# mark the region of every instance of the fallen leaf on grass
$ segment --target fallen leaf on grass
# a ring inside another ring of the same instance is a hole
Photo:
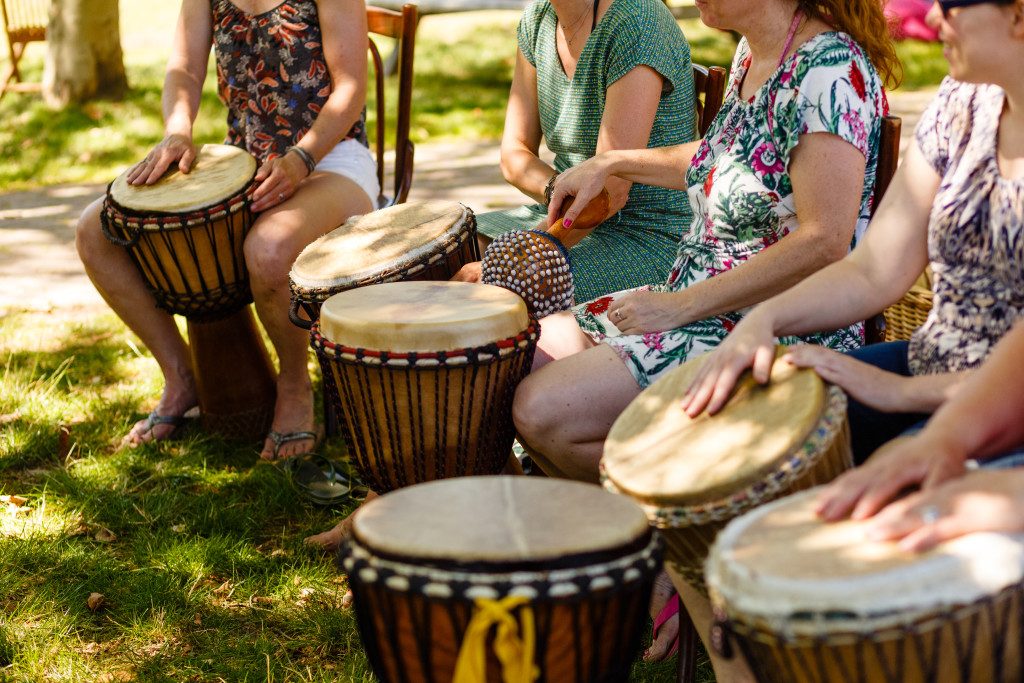
[[[201,626],[202,624],[202,618],[200,614],[196,613],[193,620],[194,624]]]
[[[107,672],[101,675],[98,679],[99,683],[119,683],[136,680],[135,679],[134,675],[126,671],[118,671],[114,672]]]
[[[353,599],[353,595],[351,591],[349,591],[343,596],[341,604],[342,604],[342,608],[348,608],[352,605]]]
[[[102,543],[110,543],[117,540],[117,536],[109,530],[101,527],[94,535],[95,540]]]
[[[105,596],[100,593],[91,592],[87,600],[87,606],[90,611],[95,612],[104,606],[106,601]]]
[[[184,524],[178,524],[176,525],[172,525],[171,528],[172,531],[179,534],[183,533],[187,530],[187,526]]]
[[[16,495],[2,495],[0,498],[0,503],[6,503],[13,507],[21,507],[28,503],[28,499],[24,497]]]
[[[19,410],[14,412],[0,415],[0,424],[8,424],[16,421],[22,417],[22,414]]]

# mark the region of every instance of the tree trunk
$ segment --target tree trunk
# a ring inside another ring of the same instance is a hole
[[[47,35],[48,50],[43,74],[43,92],[47,103],[54,107],[63,107],[71,103],[80,103],[98,96],[121,97],[127,89],[127,81],[124,69],[119,30],[118,0],[52,0]]]

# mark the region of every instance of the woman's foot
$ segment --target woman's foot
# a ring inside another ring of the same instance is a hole
[[[288,381],[283,375],[278,377],[275,411],[270,433],[264,442],[260,457],[265,460],[278,460],[310,452],[316,447],[317,439],[314,427],[312,386],[307,376],[297,381]]]
[[[187,413],[196,407],[198,401],[193,378],[190,376],[166,382],[160,401],[147,417],[135,423],[129,433],[122,438],[121,446],[135,446],[153,441],[165,440],[171,438],[180,426]]]
[[[680,605],[675,588],[667,572],[663,570],[655,579],[649,608],[652,620],[654,620],[654,631],[652,645],[643,653],[643,660],[647,662],[663,661],[672,655],[678,646],[679,624],[679,616],[678,612]]]
[[[359,508],[357,508],[330,530],[308,537],[304,541],[304,545],[317,547],[326,552],[332,552],[336,551],[346,537],[351,533],[351,529],[354,516]],[[370,490],[359,507],[379,496]]]

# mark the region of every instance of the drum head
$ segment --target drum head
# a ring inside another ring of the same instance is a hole
[[[471,214],[468,208],[458,203],[436,201],[434,202],[401,204],[354,218],[308,245],[297,258],[290,273],[291,282],[302,290],[331,289],[348,289],[370,280],[380,281],[382,273],[405,271],[422,262],[429,256],[442,250],[446,243],[457,241],[458,236],[468,228],[467,219]]]
[[[767,504],[731,522],[718,536],[707,564],[708,587],[733,609],[751,616],[791,619],[794,630],[804,627],[819,631],[859,630],[857,621],[872,620],[871,628],[881,628],[898,611],[911,618],[939,607],[970,603],[1020,581],[1024,573],[1024,536],[974,534],[951,541],[923,554],[905,553],[894,543],[867,540],[868,521],[821,522],[814,512],[817,488]]]
[[[155,185],[141,186],[129,185],[127,181],[128,170],[120,175],[110,187],[110,196],[121,207],[139,213],[189,213],[231,198],[241,192],[253,179],[257,166],[255,158],[246,151],[230,145],[213,145],[208,144],[200,147],[191,171],[187,174],[182,174],[175,164]]]
[[[764,478],[801,445],[819,421],[825,406],[826,389],[822,380],[811,370],[800,370],[786,363],[775,363],[768,385],[758,385],[748,372],[742,376],[727,406],[715,416],[703,414],[691,420],[682,409],[682,398],[705,357],[700,357],[675,368],[640,394],[616,420],[606,441],[602,463],[609,479],[620,490],[647,504],[683,506],[711,502],[736,492]]]
[[[525,304],[519,296],[507,290],[490,285],[443,281],[439,282],[399,282],[367,286],[333,295],[325,302],[319,315],[322,335],[336,344],[350,347],[395,352],[436,352],[478,347],[514,337],[526,330],[530,321]]]
[[[410,560],[447,560],[461,563],[516,564],[547,561],[623,548],[646,537],[648,528],[646,516],[633,502],[592,485],[562,480],[504,476],[447,479],[400,489],[368,503],[357,511],[352,527],[356,540],[374,552]]]

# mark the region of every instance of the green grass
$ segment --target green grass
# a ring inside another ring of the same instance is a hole
[[[351,611],[340,606],[347,585],[328,558],[301,546],[302,537],[333,525],[339,514],[301,505],[276,467],[259,461],[253,445],[229,443],[191,429],[183,440],[133,449],[118,449],[117,440],[159,393],[159,374],[153,361],[113,315],[15,313],[0,319],[0,495],[19,495],[29,500],[21,509],[0,505],[0,681],[371,681]],[[672,681],[673,664],[637,665],[633,679],[645,683]],[[91,592],[105,595],[105,605],[93,613],[86,604]],[[324,451],[337,458],[341,447],[331,442]],[[101,540],[108,530],[115,540]]]
[[[36,95],[8,94],[0,103],[0,187],[10,190],[73,182],[106,182],[145,154],[161,137],[160,100],[163,72],[178,3],[121,2],[121,34],[131,91],[123,101],[100,100],[58,111],[49,110]],[[412,136],[414,141],[499,139],[514,64],[516,12],[494,11],[424,17],[418,30]],[[917,89],[938,83],[947,70],[939,45],[907,41],[897,47],[906,69],[905,89]],[[694,60],[707,65],[729,66],[735,45],[730,35],[706,28],[697,19],[680,22],[691,44]],[[212,69],[206,82],[195,133],[198,142],[215,142],[223,139],[224,115],[214,89]],[[45,47],[34,43],[22,64],[29,80],[39,80]],[[392,77],[387,84],[386,101],[394,102],[397,84]]]

